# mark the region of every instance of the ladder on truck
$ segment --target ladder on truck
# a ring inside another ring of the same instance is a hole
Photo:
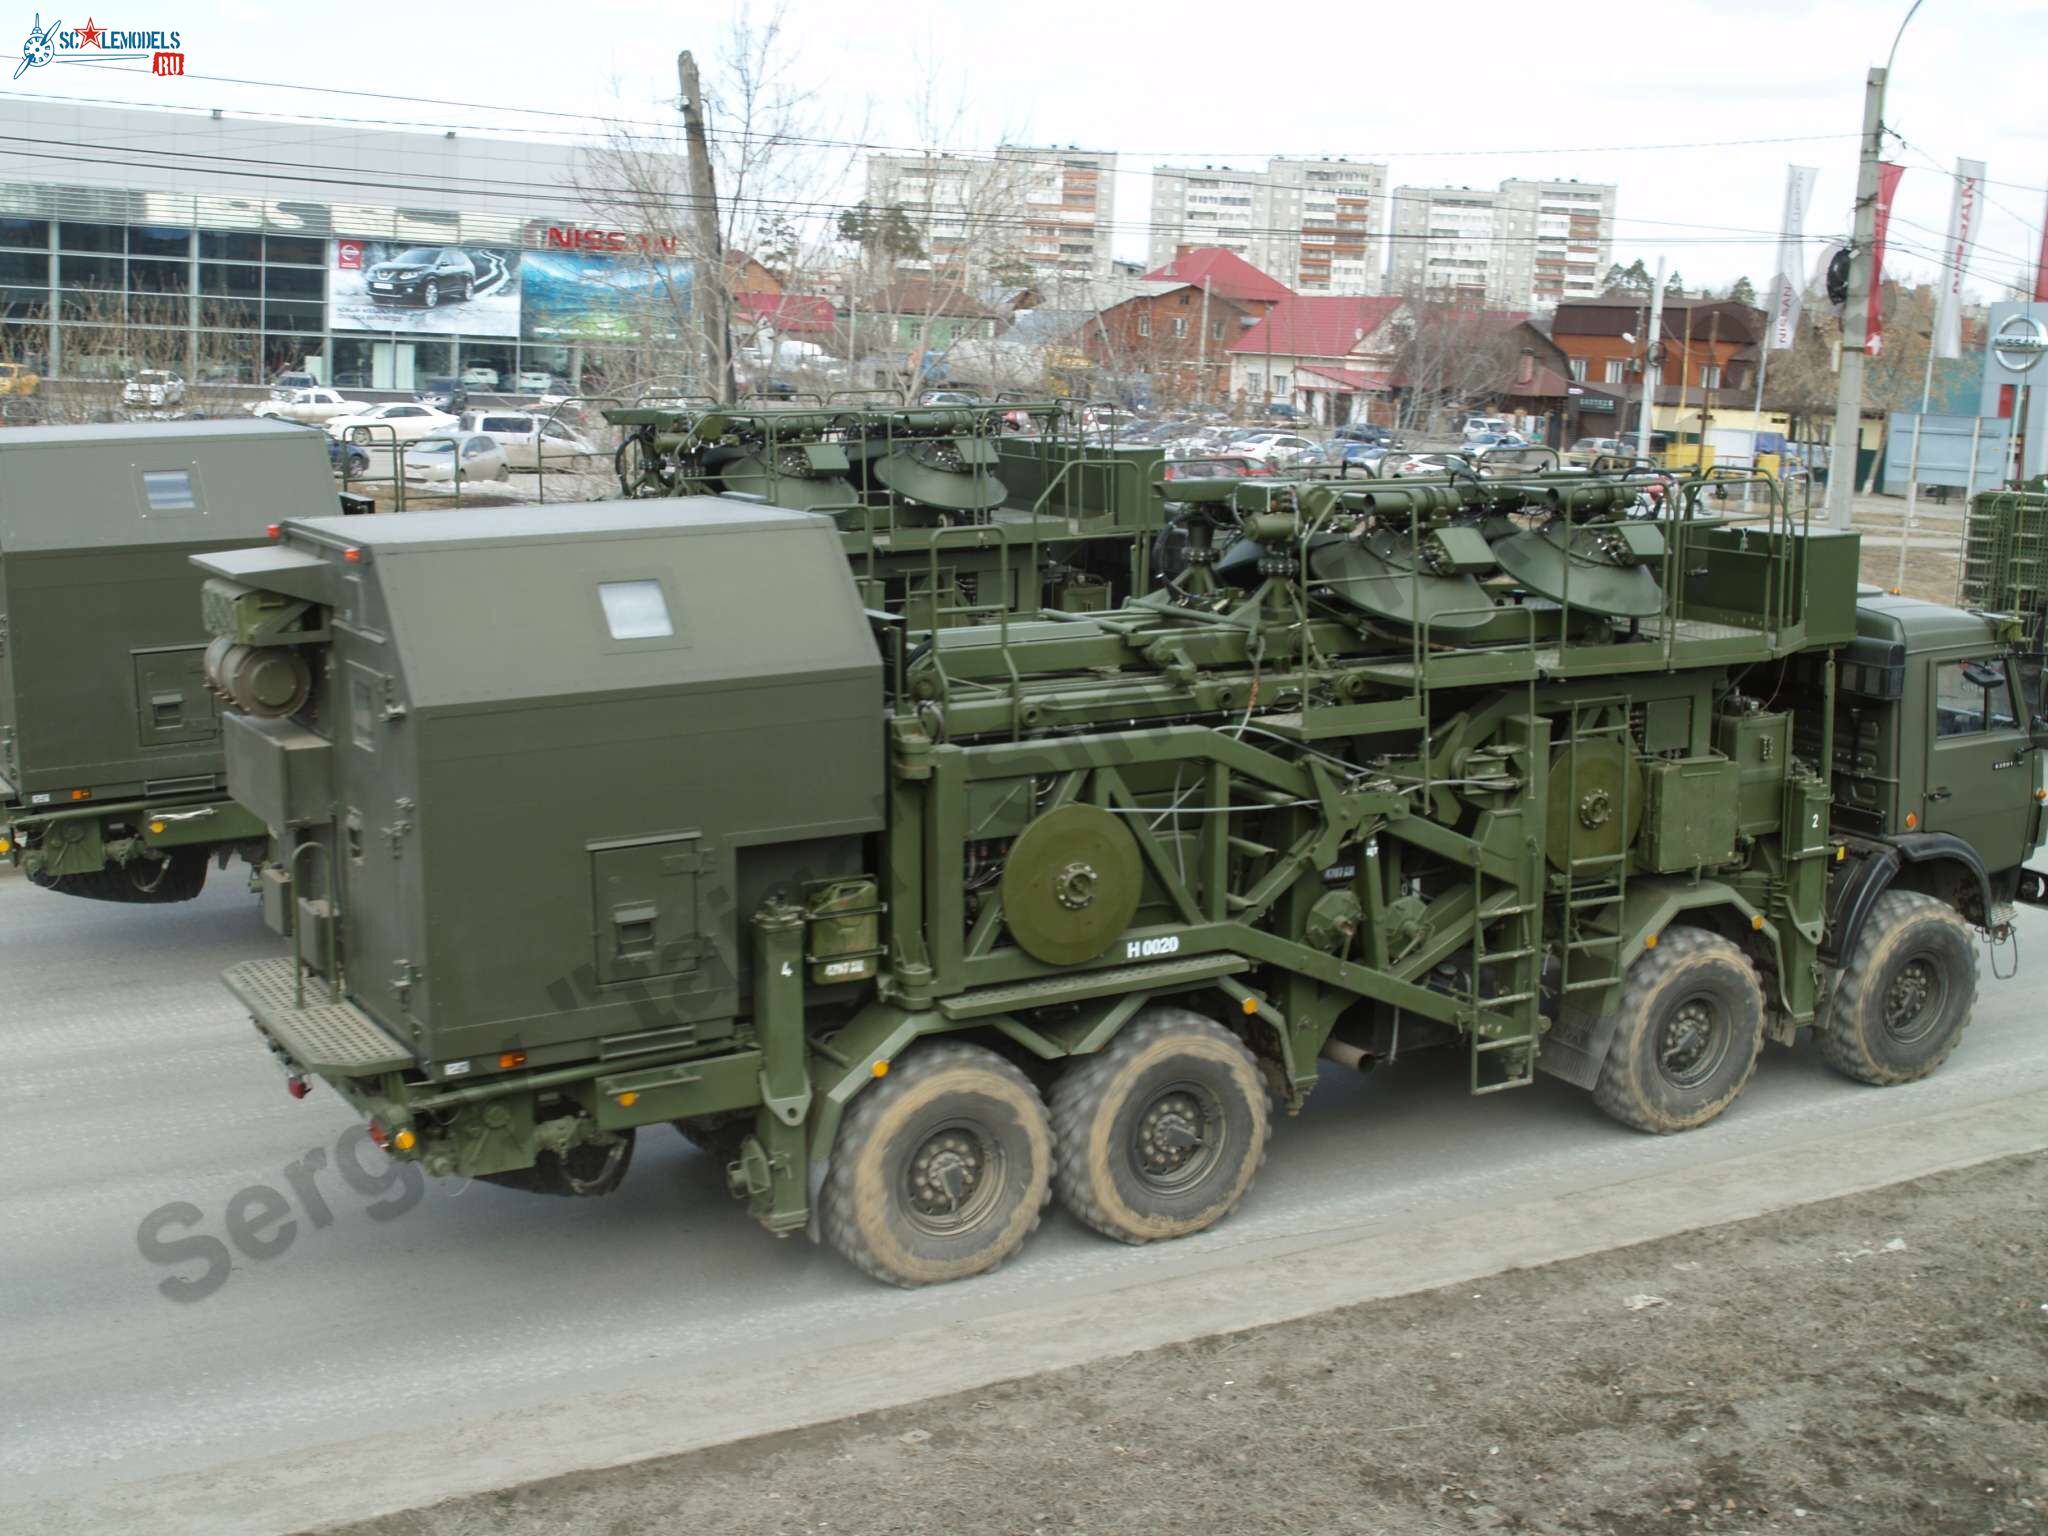
[[[1543,838],[1532,834],[1527,818],[1541,814],[1540,796],[1525,790],[1516,828],[1521,852],[1514,882],[1496,881],[1490,895],[1482,860],[1475,860],[1472,873],[1473,927],[1468,999],[1474,1021],[1468,1033],[1470,1093],[1479,1096],[1531,1084],[1543,1028],[1541,982],[1545,950],[1543,929],[1545,885]],[[1506,990],[1488,994],[1483,989],[1487,968],[1506,967]],[[1486,1080],[1484,1061],[1497,1056],[1505,1070],[1491,1081]],[[1536,721],[1533,681],[1525,720]],[[1543,754],[1550,750],[1543,733],[1536,732]],[[1483,1013],[1506,1022],[1481,1025]],[[1488,948],[1488,930],[1495,930],[1495,948]]]
[[[1630,813],[1628,772],[1621,774],[1620,802],[1615,812],[1621,829],[1617,852],[1581,855],[1579,847],[1577,752],[1569,758],[1565,827],[1563,912],[1559,948],[1559,999],[1573,993],[1607,987],[1619,977],[1619,916],[1626,893],[1628,867],[1632,852],[1627,834]],[[1571,741],[1614,738],[1621,744],[1625,764],[1631,744],[1628,698],[1616,695],[1573,702],[1570,713]],[[1611,716],[1604,724],[1586,723],[1603,715]],[[1603,916],[1612,919],[1607,927],[1600,926]]]

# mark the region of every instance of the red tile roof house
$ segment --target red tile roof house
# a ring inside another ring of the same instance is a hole
[[[1088,359],[1112,378],[1148,378],[1154,395],[1177,402],[1226,400],[1230,394],[1230,345],[1291,294],[1283,285],[1229,252],[1215,249],[1182,250],[1180,256],[1142,277],[1143,291],[1094,315],[1079,337]]]
[[[1373,419],[1372,404],[1378,402],[1377,420],[1391,421],[1391,400],[1408,308],[1402,298],[1292,294],[1230,346],[1232,394],[1245,404],[1287,403],[1296,406],[1324,426]]]

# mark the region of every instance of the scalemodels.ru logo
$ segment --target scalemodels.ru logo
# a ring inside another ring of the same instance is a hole
[[[90,18],[83,27],[65,29],[61,21],[54,21],[46,28],[41,24],[39,12],[23,46],[14,80],[30,68],[57,63],[96,63],[119,60],[151,60],[151,73],[161,76],[185,74],[180,32],[102,27]]]

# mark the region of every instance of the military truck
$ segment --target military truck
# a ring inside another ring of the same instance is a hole
[[[227,421],[24,427],[0,432],[0,851],[40,886],[75,895],[134,902],[182,901],[199,893],[210,864],[242,851],[260,859],[266,829],[226,795],[217,701],[205,682],[201,656],[207,645],[192,554],[249,544],[281,517],[334,514],[338,503],[321,436],[289,423]]]
[[[1131,1244],[1200,1232],[1239,1205],[1265,1156],[1273,1104],[1299,1110],[1325,1062],[1378,1070],[1423,1047],[1460,1052],[1475,1095],[1559,1075],[1635,1130],[1681,1132],[1727,1111],[1772,1043],[1812,1029],[1833,1066],[1869,1085],[1921,1078],[1954,1050],[1976,996],[1978,934],[2005,938],[2016,898],[2039,902],[2043,727],[2017,710],[2005,621],[1858,591],[1858,539],[1796,523],[1770,486],[1754,518],[1706,516],[1694,482],[1656,520],[1629,519],[1633,483],[1557,476],[1198,485],[1183,575],[1116,610],[925,630],[863,607],[831,518],[726,499],[683,498],[400,520],[294,520],[271,547],[199,557],[217,646],[299,654],[304,697],[227,714],[229,783],[289,854],[262,874],[267,918],[291,948],[226,975],[296,1092],[329,1083],[394,1159],[561,1196],[600,1196],[626,1176],[638,1131],[668,1122],[715,1154],[735,1195],[770,1229],[820,1237],[876,1278],[911,1286],[978,1274],[1019,1249],[1052,1194],[1088,1227]]]
[[[625,496],[738,495],[834,518],[868,606],[902,614],[917,629],[960,626],[1044,608],[1093,612],[1151,587],[1147,558],[1168,514],[1163,450],[1120,445],[1085,427],[1082,415],[1067,401],[1004,402],[899,408],[846,401],[811,405],[749,403],[731,407],[640,405],[606,410],[607,420],[625,431],[616,463]]]

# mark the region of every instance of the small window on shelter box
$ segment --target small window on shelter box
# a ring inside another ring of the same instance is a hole
[[[656,579],[599,582],[599,593],[611,638],[621,641],[671,638],[675,632],[662,584]]]
[[[153,512],[187,512],[197,510],[198,504],[190,470],[144,470],[141,477],[144,494],[149,510]]]

